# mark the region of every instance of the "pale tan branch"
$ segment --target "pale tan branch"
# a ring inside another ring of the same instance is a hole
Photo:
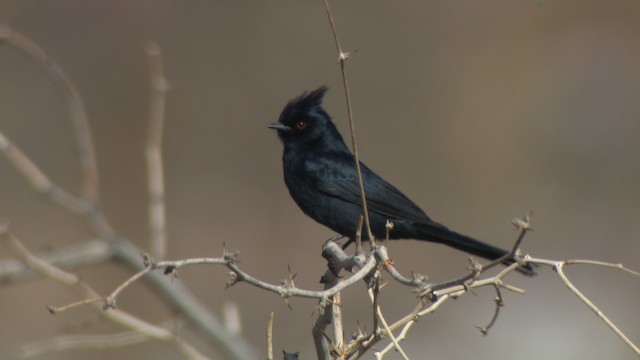
[[[402,348],[399,343],[402,339],[397,339],[395,335],[394,335],[382,313],[382,311],[377,300],[377,292],[370,288],[368,291],[370,300],[374,306],[374,310],[377,318],[379,322],[382,326],[386,334],[390,339],[394,349],[401,355],[404,360],[410,360],[406,354]],[[377,352],[373,355],[378,359],[383,359],[384,354]]]
[[[9,248],[25,262],[28,266],[32,267],[46,276],[78,291],[86,300],[80,302],[91,304],[103,314],[108,319],[126,328],[137,332],[147,337],[172,343],[181,351],[186,354],[188,353],[190,358],[205,359],[195,349],[169,331],[163,328],[152,324],[138,318],[126,312],[116,309],[112,309],[103,312],[104,306],[100,306],[104,299],[94,290],[75,275],[64,271],[43,261],[35,256],[12,234],[7,231],[7,224],[0,224],[0,238],[4,240]],[[50,311],[57,308],[49,307]]]
[[[23,358],[31,358],[58,351],[74,349],[108,349],[127,346],[140,343],[150,339],[146,336],[136,331],[131,331],[122,333],[106,335],[81,335],[56,337],[39,342],[25,345],[22,348],[21,354]]]
[[[150,243],[150,254],[157,259],[162,259],[166,256],[167,238],[165,192],[162,149],[162,136],[164,124],[166,103],[166,95],[171,87],[165,77],[161,50],[157,44],[151,43],[146,47],[150,62],[150,79],[151,93],[149,115],[149,123],[146,150],[146,156],[148,176],[149,208]]]
[[[273,360],[273,326],[274,314],[275,313],[271,312],[268,318],[267,329],[267,360]]]
[[[339,55],[338,62],[340,67],[342,80],[345,94],[352,146],[355,160],[355,166],[357,175],[363,210],[363,214],[365,226],[370,243],[373,245],[374,241],[369,217],[365,191],[363,183],[355,130],[355,125],[348,81],[345,64],[346,61],[351,54],[343,52],[341,46],[331,10],[330,11],[329,0],[323,0],[325,9],[330,23],[333,36],[337,51]]]
[[[47,263],[62,269],[72,269],[94,265],[107,261],[113,257],[114,253],[113,247],[101,240],[91,240],[64,249],[49,251],[35,256]],[[0,282],[15,282],[29,280],[43,275],[27,265],[23,262],[15,259],[0,260]]]
[[[597,261],[587,260],[578,260],[556,261],[541,259],[530,258],[529,261],[540,264],[551,265],[557,273],[566,286],[591,310],[630,348],[638,355],[640,355],[640,348],[631,341],[600,309],[583,294],[579,290],[568,278],[564,272],[564,268],[566,265],[577,264],[588,264],[614,268],[627,272],[636,276],[640,276],[638,272],[627,268],[620,264],[615,264]]]
[[[47,55],[45,51],[28,37],[21,33],[4,25],[0,27],[0,43],[5,43],[14,47],[36,63],[43,69],[50,79],[62,92],[67,102],[72,123],[75,129],[81,168],[83,192],[83,199],[94,204],[99,201],[99,182],[95,152],[89,124],[84,106],[78,91],[75,86],[59,65]]]

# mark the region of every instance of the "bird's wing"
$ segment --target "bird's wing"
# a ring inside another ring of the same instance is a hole
[[[316,182],[315,187],[320,191],[328,195],[361,206],[360,192],[353,157],[336,154],[335,157],[344,157],[344,159],[337,159],[333,156],[328,158],[322,157],[306,163],[306,170]],[[414,203],[395,187],[387,182],[367,167],[361,163],[361,170],[365,187],[365,195],[367,199],[368,210],[390,218],[400,218],[422,223],[433,221]]]

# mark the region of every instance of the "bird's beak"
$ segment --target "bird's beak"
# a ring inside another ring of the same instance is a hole
[[[291,128],[279,122],[275,122],[277,123],[268,124],[267,127],[271,129],[284,131],[287,132],[291,131]]]

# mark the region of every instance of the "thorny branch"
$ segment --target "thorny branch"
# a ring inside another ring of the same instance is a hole
[[[165,273],[175,273],[180,267],[192,265],[226,265],[232,272],[230,285],[240,282],[246,282],[262,289],[276,293],[285,298],[294,296],[320,299],[319,314],[314,330],[314,338],[318,347],[318,357],[322,359],[332,359],[331,354],[340,354],[345,358],[359,357],[385,337],[391,337],[391,347],[404,354],[399,344],[416,320],[434,311],[447,301],[458,297],[475,288],[492,285],[496,290],[496,310],[492,319],[486,327],[479,327],[482,333],[486,334],[496,321],[501,307],[504,302],[500,289],[522,294],[523,290],[505,283],[504,278],[523,264],[551,265],[560,275],[562,280],[571,288],[573,287],[562,271],[564,265],[579,264],[593,264],[616,268],[637,276],[640,274],[621,265],[582,260],[553,261],[541,259],[534,259],[526,256],[518,262],[510,265],[492,277],[481,279],[479,276],[463,284],[455,284],[445,288],[435,288],[424,281],[422,277],[413,275],[421,281],[410,281],[399,273],[390,263],[385,246],[378,246],[368,255],[347,256],[338,244],[328,241],[324,247],[325,254],[336,267],[325,274],[325,289],[321,291],[299,289],[290,282],[282,282],[286,285],[273,285],[254,278],[240,269],[236,263],[238,253],[225,253],[221,258],[205,258],[147,263],[147,269],[163,269]],[[402,279],[401,283],[415,288],[420,300],[416,308],[403,318],[391,324],[387,323],[376,300],[377,294],[374,287],[369,289],[376,317],[374,323],[382,323],[382,328],[375,327],[370,335],[362,334],[349,343],[331,342],[323,331],[333,318],[334,307],[326,305],[336,305],[329,299],[334,295],[361,280],[366,280],[375,269],[387,271],[394,279],[398,276]],[[634,344],[621,332],[585,297],[578,297],[597,313],[627,345],[637,352]],[[333,273],[354,266],[360,267],[358,271],[348,278],[340,281]],[[116,295],[143,275],[146,271],[135,275],[120,286],[108,298],[115,302]],[[389,348],[376,352],[376,358],[382,358]],[[393,334],[397,329],[402,329],[397,337]],[[479,269],[479,275],[484,273],[485,269]]]

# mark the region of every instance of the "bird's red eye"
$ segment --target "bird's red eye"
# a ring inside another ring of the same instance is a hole
[[[296,123],[296,127],[301,130],[305,128],[307,126],[307,122],[305,120],[301,120]]]

